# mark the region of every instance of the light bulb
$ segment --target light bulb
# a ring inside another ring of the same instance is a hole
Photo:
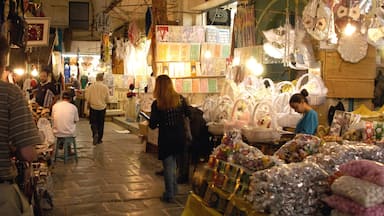
[[[246,67],[250,70],[252,74],[256,76],[260,76],[263,72],[264,70],[263,65],[257,62],[255,58],[251,57],[251,58],[247,60],[246,65]]]
[[[233,60],[233,61],[232,65],[235,66],[241,65],[240,64],[240,57],[235,57]]]
[[[350,36],[356,31],[356,27],[353,25],[349,23],[347,23],[346,27],[344,29],[344,34],[348,36]]]
[[[31,75],[34,77],[37,77],[38,76],[38,72],[36,68],[35,68],[31,71]]]
[[[16,73],[18,75],[23,75],[24,73],[24,69],[18,68],[19,69],[14,69],[14,73]]]
[[[207,50],[204,55],[204,56],[206,59],[210,59],[212,57],[212,53],[208,50]]]

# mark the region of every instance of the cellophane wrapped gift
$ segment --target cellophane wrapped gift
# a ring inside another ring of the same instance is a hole
[[[370,160],[354,160],[341,165],[339,168],[339,170],[341,174],[358,178],[378,185],[384,187],[384,164],[380,163]]]
[[[349,176],[341,176],[335,180],[331,186],[331,189],[334,194],[340,195],[353,201],[366,208],[372,207],[380,204],[384,203],[384,187],[378,185],[355,177]]]
[[[240,131],[236,130],[231,130],[233,131],[227,131],[221,142],[221,144],[216,147],[212,152],[212,156],[218,159],[225,161],[232,161],[233,154],[237,148],[238,149],[243,143]]]
[[[242,146],[235,151],[233,155],[233,163],[237,164],[243,167],[252,172],[254,172],[260,170],[267,169],[275,165],[284,163],[284,162],[273,156],[265,155],[258,149],[256,147],[250,146],[244,143],[243,142]]]
[[[302,134],[297,134],[294,139],[286,143],[276,151],[274,155],[288,163],[295,162],[299,162],[301,161],[308,156],[317,153],[322,143],[321,139],[317,137],[312,135]]]
[[[345,142],[345,144],[341,144],[334,142],[329,142],[322,145],[319,150],[319,153],[314,155],[309,156],[303,161],[309,162],[313,162],[319,165],[319,166],[330,174],[334,173],[340,165],[352,160],[365,159],[375,161],[382,163],[384,162],[384,149],[378,146],[369,144],[361,143],[353,143]]]
[[[287,216],[308,215],[313,216],[318,215],[322,215],[323,204],[320,200],[329,190],[328,181],[327,183],[328,174],[315,163],[306,163],[303,162],[299,163],[284,164],[279,166],[275,166],[269,169],[255,172],[251,177],[250,190],[247,200],[251,202],[254,209],[257,211],[266,213],[270,215],[283,215]]]

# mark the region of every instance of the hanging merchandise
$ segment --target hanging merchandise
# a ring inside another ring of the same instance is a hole
[[[235,46],[236,48],[243,47],[253,46],[256,45],[255,28],[255,23],[256,23],[254,11],[255,11],[253,3],[252,5],[244,6],[244,4],[240,4],[237,9],[237,11],[236,15],[234,19],[234,30]]]
[[[384,3],[377,5],[377,7],[373,9],[374,13],[374,17],[372,19],[371,17],[371,22],[368,29],[367,34],[367,39],[370,44],[376,47],[383,47],[384,45]]]
[[[311,0],[305,7],[303,11],[303,20],[302,20],[304,27],[311,36],[317,40],[327,40],[329,37],[330,24],[331,16],[331,9],[321,0]]]
[[[363,59],[366,55],[368,50],[368,44],[365,38],[361,33],[357,32],[353,33],[355,34],[349,36],[347,35],[342,35],[339,41],[337,49],[338,52],[341,56],[343,60],[353,63],[356,63]]]
[[[109,34],[105,33],[102,35],[101,46],[101,61],[106,62],[110,62],[110,40],[109,42],[110,37]]]
[[[335,26],[340,38],[337,49],[341,56],[343,60],[354,63],[356,63],[363,59],[366,56],[368,48],[368,44],[365,36],[366,32],[366,27],[363,23],[363,18],[368,12],[370,8],[371,4],[370,0],[365,1],[357,0],[344,0],[337,3],[333,8],[335,20]]]
[[[111,32],[111,27],[110,29],[111,23],[110,18],[108,14],[103,12],[101,13],[99,13],[96,18],[96,30],[101,33],[107,33]]]

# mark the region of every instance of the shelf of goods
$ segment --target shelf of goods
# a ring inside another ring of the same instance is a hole
[[[50,112],[48,108],[43,108],[34,103],[29,105],[43,142],[36,146],[37,160],[29,164],[22,162],[18,164],[19,181],[18,182],[21,189],[31,201],[34,209],[35,215],[43,215],[44,210],[51,210],[53,207],[52,194],[53,196],[53,183],[51,170],[52,166],[52,158],[54,154],[54,146],[55,138],[53,134],[49,118]]]
[[[331,190],[330,179],[334,178],[338,167],[348,162],[362,159],[380,163],[384,163],[384,150],[382,146],[357,142],[342,141],[342,145],[336,142],[325,142],[316,136],[299,134],[283,145],[272,155],[265,155],[258,149],[243,142],[238,131],[229,131],[223,138],[220,145],[216,147],[210,156],[208,163],[198,169],[194,174],[192,186],[193,192],[189,195],[183,216],[196,215],[306,215],[326,215],[330,213],[330,209],[323,200]],[[384,177],[384,166],[381,165],[382,171]]]

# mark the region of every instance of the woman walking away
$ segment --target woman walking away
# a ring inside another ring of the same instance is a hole
[[[164,173],[165,191],[162,195],[161,200],[168,203],[175,202],[174,198],[177,191],[176,168],[177,170],[176,159],[177,155],[181,154],[186,144],[186,138],[184,126],[184,116],[190,117],[185,98],[183,97],[175,91],[171,79],[166,75],[161,75],[156,78],[156,83],[153,95],[155,99],[151,106],[150,128],[152,129],[159,128],[158,147],[158,158],[163,161]]]

